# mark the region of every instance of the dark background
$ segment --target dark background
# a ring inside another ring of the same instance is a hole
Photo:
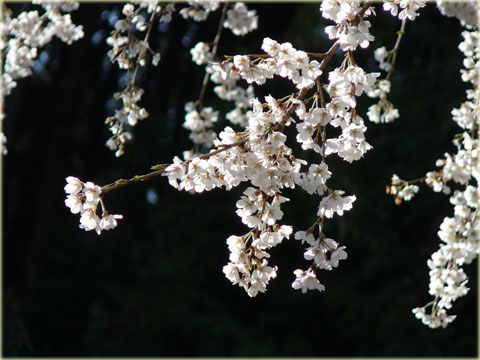
[[[199,41],[213,41],[221,11],[214,12],[206,23],[185,22],[177,13],[169,27],[156,28],[150,45],[163,53],[158,68],[150,67],[140,73],[138,86],[146,90],[141,103],[151,115],[134,128],[135,141],[128,145],[124,156],[118,159],[104,144],[110,134],[103,121],[113,113],[112,94],[120,89],[118,81],[121,72],[106,59],[105,37],[112,30],[108,20],[121,11],[121,5],[83,4],[72,15],[75,23],[84,25],[85,37],[68,47],[57,39],[47,46],[33,76],[23,80],[7,99],[4,129],[8,139],[8,155],[3,158],[3,356],[384,356],[477,356],[477,262],[465,267],[470,278],[471,293],[455,302],[451,313],[459,316],[447,329],[430,330],[413,316],[411,309],[429,302],[427,258],[438,248],[437,230],[443,218],[454,212],[446,196],[423,188],[413,201],[397,207],[384,190],[393,172],[408,180],[423,176],[446,151],[454,151],[450,141],[460,129],[451,121],[450,110],[464,102],[466,85],[459,80],[463,54],[456,48],[462,39],[459,21],[441,15],[434,5],[428,5],[414,23],[407,24],[392,82],[391,98],[402,116],[392,124],[377,125],[367,121],[366,110],[372,99],[362,98],[358,110],[368,124],[367,139],[375,148],[352,166],[332,155],[327,161],[334,174],[328,185],[358,196],[351,212],[327,222],[327,234],[347,247],[349,258],[333,271],[318,272],[326,291],[302,293],[291,288],[294,269],[307,267],[300,242],[290,239],[271,251],[270,265],[279,265],[278,277],[271,282],[267,292],[252,298],[225,278],[221,269],[228,261],[227,236],[247,232],[235,212],[235,203],[246,184],[230,192],[219,190],[197,195],[177,191],[163,178],[119,189],[106,197],[107,210],[124,215],[117,229],[98,235],[78,229],[78,218],[64,206],[65,177],[72,175],[102,185],[114,180],[148,172],[151,165],[165,163],[191,146],[187,132],[182,128],[184,103],[198,97],[204,70],[190,61],[189,49]],[[280,42],[290,41],[298,50],[324,52],[332,45],[322,32],[329,23],[320,19],[319,4],[257,4],[248,4],[259,13],[259,30],[239,39],[226,29],[218,54],[260,53],[261,39],[268,36]],[[371,54],[379,46],[393,47],[400,22],[383,12],[377,3],[378,16],[372,20],[372,32],[376,40],[368,49],[355,52],[355,60],[367,71],[379,71]],[[284,222],[298,230],[306,229],[314,219],[319,199],[298,191],[284,191],[291,201],[284,206]],[[277,79],[255,93],[261,98],[267,93],[280,98],[293,90],[287,82]],[[234,106],[220,104],[209,88],[205,104],[226,111]],[[15,13],[30,6],[10,3]],[[342,57],[339,52],[328,69],[340,64]],[[296,150],[300,157],[313,160],[313,155]],[[154,193],[159,201],[146,201]]]

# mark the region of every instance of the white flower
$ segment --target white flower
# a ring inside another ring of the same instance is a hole
[[[263,41],[261,48],[268,54],[273,57],[276,57],[280,48],[280,46],[278,42],[267,37],[268,38],[264,38]]]
[[[338,264],[340,260],[348,259],[347,258],[347,253],[343,250],[347,247],[343,246],[338,248],[331,254],[330,259],[330,263],[332,267],[338,267]]]
[[[391,13],[393,17],[394,16],[397,16],[398,12],[398,7],[395,2],[391,1],[387,2],[384,2],[383,7],[384,10]]]
[[[100,196],[101,190],[101,188],[97,185],[91,182],[87,182],[86,184],[85,182],[83,189],[83,193],[85,194],[86,200],[86,201],[96,203],[94,202],[98,202]]]
[[[76,214],[82,211],[83,207],[82,201],[80,199],[77,195],[68,195],[65,201],[65,205],[69,208],[73,214]]]
[[[238,269],[236,265],[232,263],[229,263],[223,267],[223,272],[229,281],[230,281],[234,284],[236,284],[240,281],[240,277]]]
[[[306,250],[304,254],[304,258],[307,260],[311,260],[313,259],[316,264],[321,264],[326,261],[326,255],[324,251],[318,248],[314,247],[311,247]]]
[[[355,195],[342,197],[345,191],[339,190],[335,190],[329,195],[323,198],[319,205],[319,209],[317,215],[321,216],[325,216],[329,218],[333,217],[334,213],[336,213],[342,217],[344,211],[347,211],[351,209],[353,203],[356,199]]]
[[[316,246],[318,242],[315,238],[312,231],[298,231],[297,233],[296,231],[294,238],[302,241],[302,245],[305,242],[310,245],[312,246]]]
[[[300,269],[294,271],[296,278],[292,284],[293,289],[301,289],[302,293],[306,293],[307,290],[312,290],[316,289],[320,291],[325,290],[325,286],[320,283],[316,277],[315,273],[312,270],[304,271]]]
[[[117,221],[115,220],[121,219],[124,217],[121,215],[106,215],[105,217],[104,215],[100,221],[99,225],[102,230],[109,230],[115,228],[117,225]]]
[[[78,194],[82,189],[83,188],[83,184],[78,178],[71,176],[70,176],[66,178],[67,184],[64,188],[64,189],[67,194],[74,195]]]
[[[408,201],[412,199],[415,194],[419,191],[419,187],[416,185],[406,185],[403,189],[399,191],[398,196],[402,199],[406,201]]]
[[[129,3],[124,5],[122,12],[125,16],[131,16],[133,14],[134,10],[134,5]]]
[[[92,211],[84,211],[80,219],[80,228],[81,228],[87,231],[96,230],[97,234],[101,235],[100,218]]]

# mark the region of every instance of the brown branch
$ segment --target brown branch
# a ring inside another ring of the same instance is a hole
[[[160,169],[150,173],[143,175],[137,175],[132,178],[128,179],[121,179],[117,180],[113,183],[103,186],[101,193],[102,196],[107,193],[118,188],[131,184],[138,182],[146,181],[151,179],[162,174],[168,165],[163,164],[159,165]]]
[[[156,170],[150,173],[142,175],[137,175],[132,178],[128,179],[120,179],[110,184],[103,186],[101,194],[103,195],[111,191],[130,184],[146,181],[158,176],[162,175],[165,171],[169,164],[162,164],[154,166]],[[218,154],[228,149],[245,144],[249,138],[246,138],[227,145],[223,145],[220,149],[198,156],[199,159],[206,159]],[[184,162],[187,164],[192,160]]]

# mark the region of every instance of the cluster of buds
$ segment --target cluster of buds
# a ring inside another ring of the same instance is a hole
[[[400,179],[397,174],[393,174],[390,187],[388,184],[386,187],[386,193],[394,196],[394,200],[396,205],[400,205],[404,201],[410,201],[413,197],[419,190],[419,186],[411,184],[411,182]]]

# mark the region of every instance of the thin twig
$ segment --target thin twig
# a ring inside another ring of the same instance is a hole
[[[391,66],[388,73],[386,77],[386,80],[390,80],[390,78],[393,72],[396,61],[398,50],[400,43],[405,31],[406,19],[407,18],[403,19],[400,31],[398,32],[398,36],[395,44],[393,50],[392,48],[393,56]]]
[[[225,2],[219,23],[217,31],[215,38],[213,42],[212,54],[212,58],[215,58],[217,52],[220,39],[226,15],[226,12],[228,8],[229,3]],[[210,75],[206,70],[202,85],[199,97],[197,101],[198,107],[200,111],[203,107],[203,101],[210,76]]]
[[[157,12],[153,11],[149,21],[149,25],[148,30],[143,41],[144,42],[148,44],[148,43],[152,28],[153,28],[153,23]],[[140,63],[141,57],[139,57],[137,61],[135,70],[132,81],[132,86],[134,86],[137,76],[139,68],[140,68]],[[145,55],[146,51],[145,49],[145,53],[144,51],[143,56]]]

